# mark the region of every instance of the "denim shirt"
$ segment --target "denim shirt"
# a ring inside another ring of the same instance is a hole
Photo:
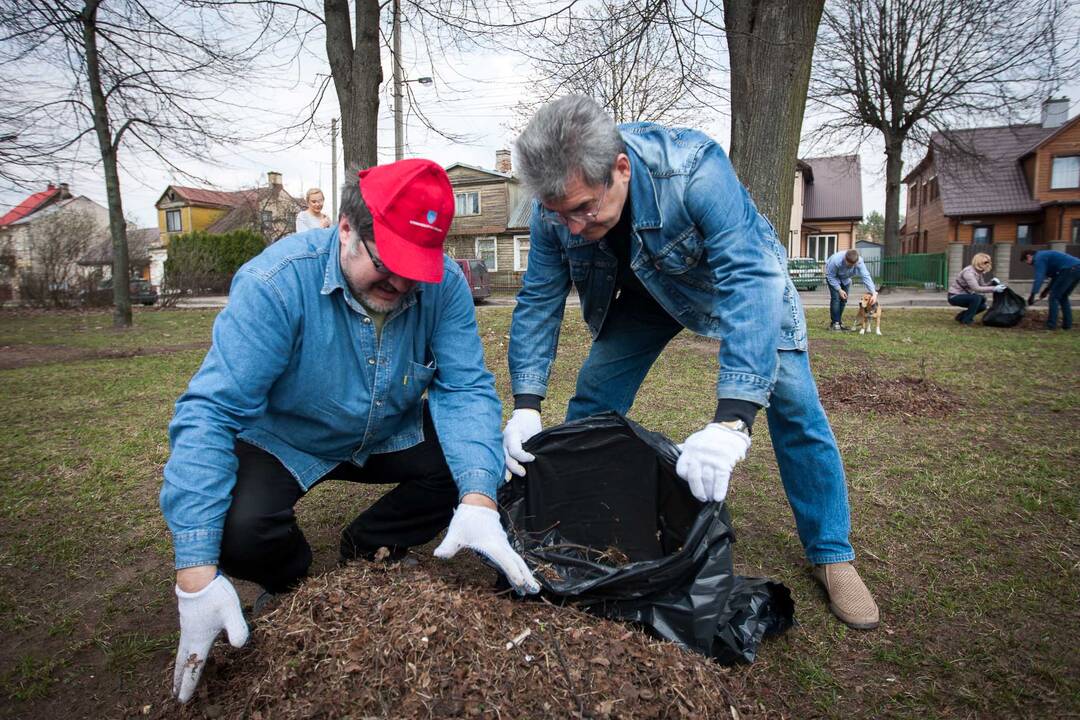
[[[310,230],[281,240],[244,265],[235,275],[228,304],[214,322],[212,348],[177,404],[169,432],[172,452],[165,469],[160,505],[173,536],[176,569],[216,563],[238,464],[233,448],[237,437],[276,456],[306,491],[340,462],[362,466],[370,455],[403,450],[421,442],[425,390],[439,441],[461,496],[475,491],[494,499],[504,468],[500,437],[501,409],[491,373],[486,369],[470,291],[457,264],[445,258],[442,283],[418,283],[386,319],[380,340],[364,307],[351,296],[339,263],[339,231],[335,228]]]
[[[1069,269],[1080,264],[1080,259],[1059,251],[1044,250],[1035,252],[1033,259],[1034,276],[1033,278],[1031,294],[1037,293],[1047,277],[1054,278],[1063,269]]]
[[[720,340],[717,398],[741,399],[766,407],[776,374],[778,349],[807,350],[807,338],[801,303],[787,272],[786,255],[770,223],[757,209],[720,146],[700,131],[635,122],[619,126],[630,161],[631,244],[629,265],[650,293],[671,316],[695,333]],[[616,281],[616,260],[604,241],[590,241],[543,221],[538,200],[533,207],[528,265],[513,315],[509,359],[512,393],[546,396],[548,378],[556,353],[565,300],[572,283],[579,292],[583,316],[594,339],[599,335],[613,298]]]
[[[838,290],[842,288],[846,289],[850,287],[851,279],[855,274],[859,275],[862,282],[868,292],[872,293],[876,291],[874,282],[862,258],[853,266],[848,266],[845,261],[846,250],[834,253],[827,259],[825,269],[825,279],[829,285]]]

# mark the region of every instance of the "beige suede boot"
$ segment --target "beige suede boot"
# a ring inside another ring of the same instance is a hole
[[[849,561],[831,564],[815,565],[812,572],[814,578],[824,587],[829,599],[829,610],[839,619],[853,629],[868,630],[878,627],[880,620],[878,606],[856,570]]]

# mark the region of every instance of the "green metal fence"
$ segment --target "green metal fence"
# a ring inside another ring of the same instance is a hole
[[[947,262],[946,253],[934,254],[908,254],[897,257],[878,258],[866,260],[865,264],[879,287],[923,287],[929,289],[940,289],[946,287]]]

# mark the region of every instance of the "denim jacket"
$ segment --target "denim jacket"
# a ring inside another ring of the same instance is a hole
[[[228,304],[214,322],[212,348],[177,404],[169,432],[172,452],[165,469],[160,504],[173,536],[176,568],[216,563],[237,468],[234,446],[237,437],[276,456],[306,491],[337,464],[350,461],[362,467],[369,455],[403,450],[422,441],[423,397],[425,392],[440,444],[461,495],[476,491],[493,499],[505,467],[500,442],[501,409],[491,373],[485,367],[470,291],[457,264],[445,258],[442,283],[417,285],[385,320],[380,341],[364,308],[350,294],[339,263],[339,235],[336,228],[310,230],[278,241],[235,273]]]
[[[807,338],[801,303],[787,272],[786,255],[767,219],[760,214],[720,146],[702,132],[647,123],[632,123],[619,126],[630,159],[631,267],[653,297],[683,326],[700,335],[721,339],[716,397],[746,400],[765,407],[776,376],[777,349],[807,350]],[[548,377],[555,357],[565,300],[572,283],[578,290],[583,315],[593,337],[598,337],[615,292],[616,260],[604,241],[591,242],[562,227],[543,222],[538,201],[533,207],[528,265],[513,316],[509,359],[512,393],[546,396]]]

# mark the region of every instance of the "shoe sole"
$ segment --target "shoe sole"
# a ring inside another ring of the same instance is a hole
[[[863,631],[877,629],[880,625],[880,620],[878,621],[867,623],[858,623],[846,620],[841,617],[832,603],[828,603],[828,608],[831,614],[838,620],[850,628]]]

